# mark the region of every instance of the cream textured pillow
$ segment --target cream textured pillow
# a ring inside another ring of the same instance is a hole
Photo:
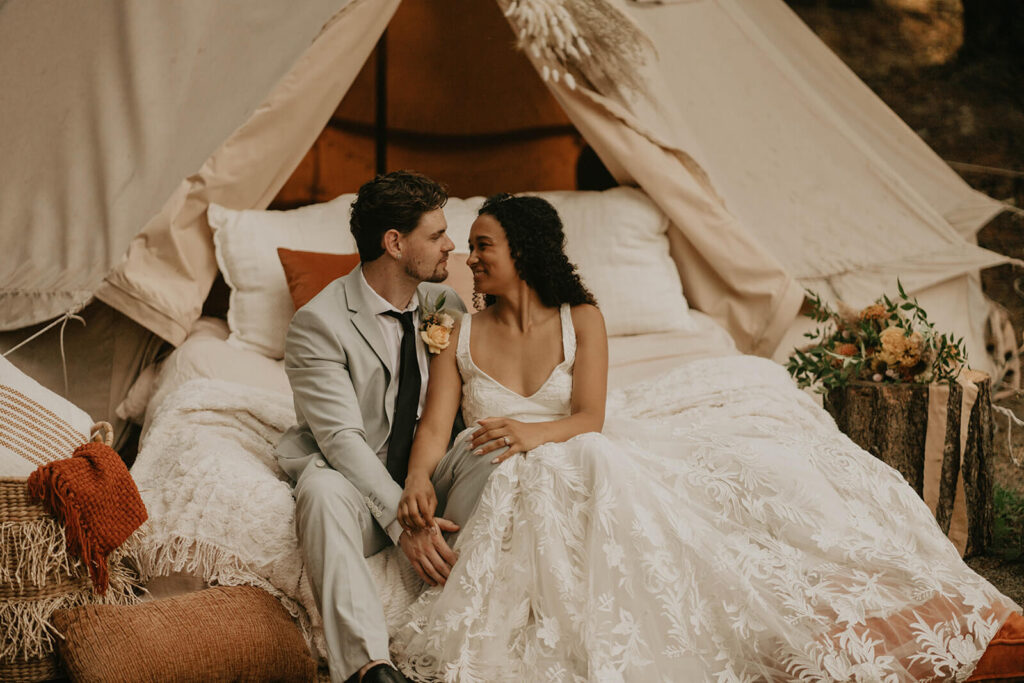
[[[357,249],[349,227],[349,209],[356,195],[344,194],[328,202],[288,211],[233,210],[214,204],[209,207],[208,219],[212,229],[218,266],[231,290],[227,318],[230,331],[228,344],[273,358],[283,358],[284,338],[294,310],[284,273],[276,249],[280,247],[296,250],[338,253],[354,253]]]
[[[74,449],[87,441],[93,422],[86,413],[59,395],[47,389],[14,366],[11,362],[0,356],[0,426],[0,477],[26,477],[38,467],[53,461],[71,457]]]
[[[609,336],[640,334],[693,329],[676,266],[670,255],[667,233],[670,224],[668,218],[644,192],[633,188],[618,187],[602,192],[548,192],[530,193],[547,199],[555,206],[564,224],[569,259],[575,263],[586,286],[592,291],[603,313]]]
[[[194,379],[201,378],[218,379],[289,395],[291,391],[282,360],[274,360],[256,352],[231,346],[225,341],[230,334],[223,320],[213,318],[201,317],[194,324],[186,340],[163,361],[152,386],[152,392],[146,406],[142,434],[144,439],[154,418],[164,401],[179,387]]]

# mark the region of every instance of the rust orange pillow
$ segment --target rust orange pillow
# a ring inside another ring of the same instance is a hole
[[[251,586],[220,586],[129,606],[98,604],[57,610],[51,619],[61,637],[57,646],[66,671],[72,681],[194,681],[232,683],[236,681],[270,681],[303,683],[316,680],[316,666],[299,628],[282,605],[263,589]]]
[[[359,262],[358,254],[338,254],[293,250],[280,247],[277,252],[284,271],[289,290],[296,310],[303,306],[334,280],[351,272]],[[467,254],[450,253],[448,267],[449,276],[444,283],[454,289],[468,309],[472,309],[473,286],[473,276],[466,262]]]
[[[989,644],[968,681],[1024,681],[1024,616],[1014,613],[1006,621]]]
[[[285,274],[288,287],[296,310],[303,306],[334,280],[351,272],[359,262],[359,254],[337,254],[292,250],[278,247],[277,252]]]

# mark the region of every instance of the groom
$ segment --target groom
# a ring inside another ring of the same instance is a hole
[[[322,614],[332,681],[405,681],[404,677],[389,664],[388,637],[381,603],[365,558],[398,543],[422,579],[431,584],[444,583],[456,558],[441,534],[429,529],[413,532],[402,530],[396,518],[417,418],[423,409],[430,359],[420,334],[420,307],[434,304],[442,292],[449,306],[462,313],[466,308],[452,289],[440,284],[447,276],[446,260],[453,247],[442,208],[448,199],[443,187],[418,173],[400,171],[381,176],[361,187],[351,210],[351,226],[362,265],[330,285],[294,315],[286,338],[285,365],[293,392],[298,424],[285,433],[277,447],[279,465],[295,482],[297,534]],[[434,476],[452,478],[456,463],[445,457]],[[456,524],[437,518],[440,531],[458,531]],[[486,459],[461,464],[461,473]]]

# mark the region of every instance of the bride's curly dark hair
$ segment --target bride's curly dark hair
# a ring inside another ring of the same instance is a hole
[[[489,196],[479,210],[478,215],[488,215],[494,218],[504,230],[518,275],[536,292],[544,305],[555,308],[564,303],[572,305],[587,304],[596,305],[595,298],[582,282],[575,265],[570,262],[565,252],[565,236],[562,222],[555,208],[543,198],[532,196],[516,196],[506,193]],[[477,295],[473,298],[482,299],[485,307],[496,303],[495,295]]]

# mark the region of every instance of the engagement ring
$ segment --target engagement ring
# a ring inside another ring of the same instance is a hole
[[[503,438],[505,446],[509,446],[510,444],[510,440],[508,436],[504,436]]]

